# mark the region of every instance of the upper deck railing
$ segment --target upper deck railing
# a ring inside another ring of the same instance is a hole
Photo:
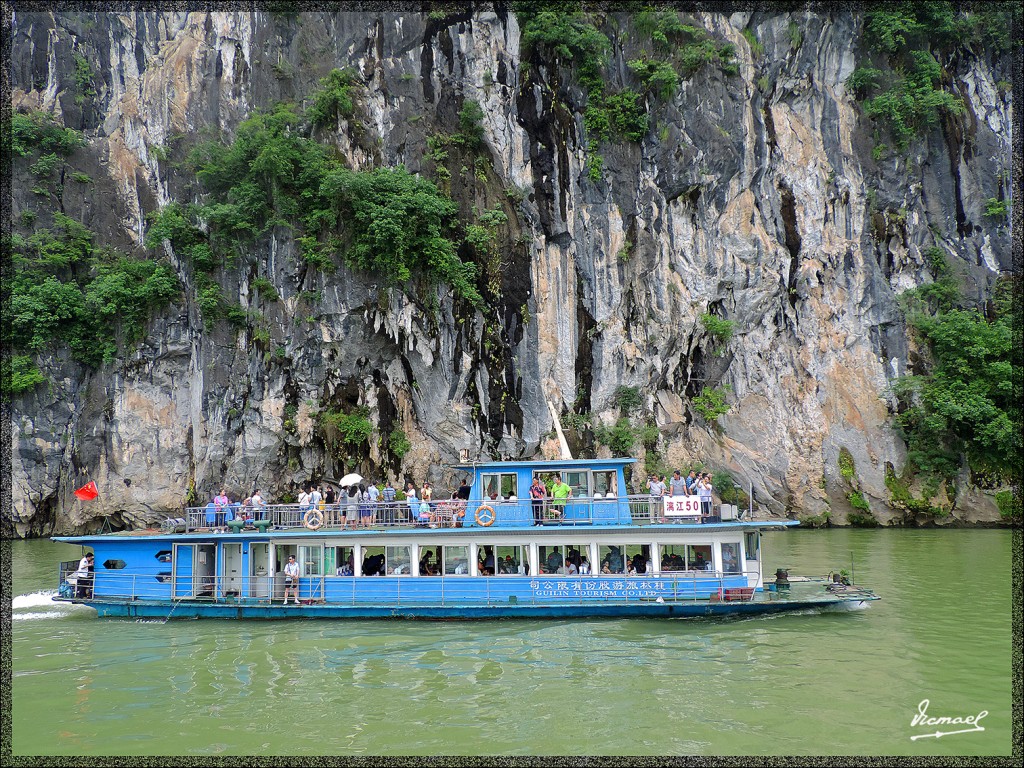
[[[537,507],[531,499],[505,499],[476,501],[448,500],[430,500],[423,511],[421,499],[347,505],[345,501],[333,504],[320,503],[314,506],[293,504],[263,505],[256,507],[234,503],[225,508],[191,507],[185,510],[186,517],[166,520],[164,529],[173,532],[207,531],[212,529],[235,530],[261,529],[372,530],[423,528],[496,527],[535,525],[561,527],[601,524],[634,525],[638,526],[668,523],[709,523],[741,519],[744,511],[730,505],[706,503],[683,511],[674,509],[667,499],[655,499],[645,494],[621,497],[574,497],[559,505],[548,499]]]

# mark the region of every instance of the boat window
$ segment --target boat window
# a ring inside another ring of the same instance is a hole
[[[478,547],[478,566],[480,575],[520,575],[529,574],[530,570],[526,546],[482,545]]]
[[[745,540],[746,560],[755,560],[759,559],[759,537],[758,532],[754,531],[745,533]]]
[[[446,546],[442,548],[443,575],[469,575],[469,546]]]
[[[607,471],[598,471],[593,473],[593,489],[595,497],[600,493],[603,498],[608,496],[617,497],[616,478],[617,473],[613,470]]]
[[[666,572],[681,571],[685,570],[685,546],[681,545],[661,545],[661,571]]]
[[[569,563],[575,565],[577,574],[584,557],[588,555],[586,545],[571,544],[569,545],[542,545],[538,547],[539,569],[541,574],[564,574],[569,572]]]
[[[108,559],[103,564],[104,569],[124,569],[126,566],[126,562],[122,560],[118,559]]]
[[[367,546],[362,548],[362,552],[363,556],[361,564],[361,572],[363,576],[383,576],[385,573],[385,560],[384,547],[380,546]]]
[[[386,566],[386,572],[388,575],[405,576],[411,575],[411,555],[409,546],[389,546],[385,548]]]
[[[304,576],[317,576],[323,574],[323,548],[319,545],[313,546],[299,546],[297,559],[300,567],[300,573]]]
[[[740,542],[732,543],[721,543],[722,561],[722,569],[724,573],[736,573],[741,571],[740,564]]]
[[[651,562],[649,545],[627,545],[625,548],[625,556],[628,572],[634,572],[638,575],[645,575],[651,571],[653,567]]]
[[[483,498],[492,500],[507,499],[511,496],[518,497],[518,476],[514,473],[486,473],[481,475],[483,494]]]
[[[711,544],[706,545],[686,545],[686,570],[712,570],[712,563]]]
[[[619,545],[601,545],[599,548],[599,562],[596,573],[610,574],[625,573],[625,562],[624,547]]]
[[[568,470],[563,473],[563,479],[565,483],[571,487],[573,498],[585,497],[589,497],[591,494],[589,486],[589,473],[584,470]]]
[[[329,566],[337,576],[349,576],[354,575],[354,552],[353,547],[334,547],[328,551],[333,554],[333,563],[325,564],[325,568]],[[328,569],[327,573],[331,573],[332,571]]]
[[[275,560],[277,572],[282,574],[284,566],[288,561],[289,555],[297,555],[296,548],[295,546],[287,545],[275,545]]]
[[[418,565],[418,572],[420,576],[437,576],[441,575],[441,568],[442,550],[440,546],[435,546],[431,549],[430,547],[422,547],[420,550],[420,559]]]
[[[661,567],[663,571],[710,570],[712,561],[712,548],[710,544],[700,545],[675,545],[661,545]]]

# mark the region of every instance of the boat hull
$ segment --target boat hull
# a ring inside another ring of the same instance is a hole
[[[93,607],[100,617],[166,620],[207,618],[212,619],[401,619],[456,620],[595,618],[718,618],[738,616],[744,617],[789,612],[864,608],[872,598],[817,598],[805,600],[760,600],[729,602],[703,601],[609,603],[592,605],[578,604],[438,605],[434,604],[366,605],[235,603],[215,603],[196,601],[179,601],[172,605],[164,601],[86,600],[69,601]]]

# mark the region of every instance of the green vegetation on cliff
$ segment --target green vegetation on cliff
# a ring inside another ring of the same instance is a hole
[[[54,211],[52,229],[37,228],[26,238],[18,234],[11,237],[13,274],[10,283],[9,325],[4,330],[4,341],[17,352],[37,354],[55,345],[67,345],[73,358],[93,367],[114,359],[122,347],[140,341],[151,313],[172,301],[180,292],[177,277],[168,265],[147,259],[135,259],[113,250],[96,247],[94,234],[77,221]],[[9,392],[23,391],[43,381],[30,357],[13,362]]]
[[[459,296],[478,306],[482,300],[475,286],[476,266],[461,261],[457,254],[457,205],[431,182],[408,172],[402,167],[356,171],[346,168],[327,147],[309,136],[303,118],[291,104],[278,104],[268,111],[256,111],[239,125],[231,142],[209,141],[194,148],[189,158],[208,198],[202,205],[183,207],[173,203],[153,217],[147,241],[154,248],[165,239],[191,259],[198,269],[209,273],[276,226],[293,230],[304,262],[327,273],[333,271],[339,255],[350,268],[370,271],[389,285],[405,284],[416,272],[451,285]],[[324,80],[307,117],[319,125],[352,113],[352,75],[337,70]],[[212,297],[216,286],[206,285],[210,308],[218,306]],[[199,228],[204,222],[209,234]]]
[[[955,52],[962,50],[978,52],[988,49],[998,55],[1011,49],[1010,31],[1020,18],[1019,5],[1011,3],[995,3],[969,11],[948,2],[891,3],[872,7],[866,12],[863,38],[866,50],[864,59],[847,81],[847,86],[863,99],[865,114],[878,120],[891,135],[898,149],[905,149],[910,141],[938,123],[943,114],[958,115],[964,111],[964,102],[948,89],[953,81],[943,65],[948,66]]]
[[[1019,467],[1022,446],[1020,430],[1014,426],[1022,394],[1014,383],[1012,355],[1016,354],[1019,365],[1020,349],[1012,349],[1010,286],[1007,280],[998,286],[991,317],[971,308],[944,308],[934,312],[914,311],[907,318],[931,356],[929,371],[900,379],[895,389],[900,405],[897,424],[908,444],[909,460],[916,469],[952,480],[956,476],[963,455],[975,473],[1008,480]]]

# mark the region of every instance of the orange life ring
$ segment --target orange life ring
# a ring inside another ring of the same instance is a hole
[[[493,508],[487,505],[482,505],[475,511],[475,519],[477,524],[483,527],[487,527],[493,524],[496,518]]]
[[[303,523],[305,527],[311,530],[318,530],[324,524],[324,513],[317,509],[308,510],[303,517]]]

